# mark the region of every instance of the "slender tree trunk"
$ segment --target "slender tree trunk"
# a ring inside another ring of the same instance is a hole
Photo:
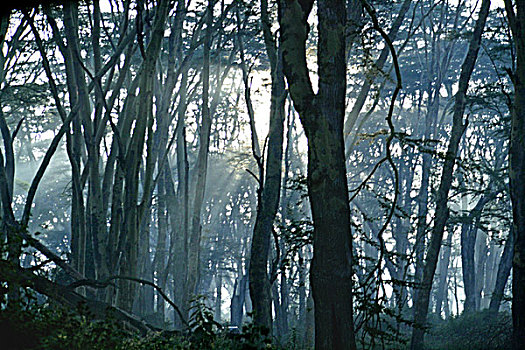
[[[367,74],[364,82],[354,103],[347,119],[346,119],[344,128],[346,149],[350,149],[352,137],[351,136],[356,122],[369,94],[371,88],[377,76],[376,74]],[[390,29],[388,35],[393,42],[396,39],[398,32],[413,1],[409,0],[404,0]],[[382,50],[378,58],[373,65],[374,69],[382,70],[388,58],[390,52],[388,46],[385,46]],[[355,1],[349,0],[349,6],[354,6],[356,10],[348,11],[351,14],[358,14],[362,13],[362,5],[361,1]],[[349,21],[349,25],[356,25]],[[358,29],[362,26],[358,24]]]
[[[289,299],[289,295],[288,280],[286,276],[286,269],[284,266],[281,270],[279,289],[280,297],[280,305],[281,325],[280,334],[282,339],[286,339],[288,335],[289,330],[288,317]],[[283,252],[284,245],[281,249]]]
[[[299,275],[298,298],[299,296],[298,315],[298,334],[303,337],[299,339],[303,340],[303,346],[305,346],[304,342],[304,336],[306,333],[306,327],[307,305],[307,298],[306,273],[307,275],[305,260],[303,256],[303,248],[299,252],[299,259],[298,263]]]
[[[158,233],[157,242],[153,264],[157,277],[159,286],[164,290],[166,286],[167,279],[161,278],[166,268],[165,264],[168,251],[167,250],[167,245],[168,217],[166,209],[166,191],[165,187],[166,179],[166,171],[162,168],[159,175],[160,177],[157,187],[157,193],[158,197],[157,204],[157,229]],[[162,323],[164,322],[165,316],[165,302],[161,297],[157,297],[156,311]]]
[[[180,126],[178,130],[177,141],[177,166],[178,186],[177,195],[173,189],[172,203],[178,203],[177,207],[168,204],[168,211],[170,216],[172,232],[171,238],[173,246],[173,250],[172,255],[174,255],[173,270],[174,284],[173,288],[175,301],[182,309],[183,315],[187,315],[187,301],[184,299],[186,295],[186,283],[188,255],[187,248],[188,248],[189,212],[189,165],[186,145],[185,118],[185,113],[186,107],[179,106],[179,118],[178,123]],[[185,103],[185,96],[187,80],[186,73],[181,81],[181,103]],[[183,326],[182,322],[176,314],[175,319],[175,324],[178,329]],[[171,177],[168,182],[172,185]]]
[[[281,302],[278,283],[273,283],[271,287],[273,307],[275,314],[273,328],[273,336],[280,341],[282,340],[282,323],[283,319],[281,306]]]
[[[215,321],[220,322],[221,322],[222,318],[221,305],[222,307],[222,295],[223,279],[222,272],[220,268],[220,263],[221,262],[217,263],[217,270],[215,276],[216,280],[215,287],[216,291],[215,308],[215,318],[214,316]]]
[[[495,281],[498,269],[498,257],[500,257],[502,250],[498,243],[492,240],[489,242],[488,249],[487,258],[485,272],[485,281],[483,287],[484,292],[481,299],[480,308],[481,310],[488,309],[490,302],[490,297],[492,292],[494,291]]]
[[[414,303],[414,321],[416,325],[412,330],[411,350],[424,349],[424,337],[428,311],[430,295],[445,226],[449,217],[448,202],[448,194],[452,184],[454,167],[461,139],[466,128],[467,124],[462,121],[466,103],[466,95],[471,75],[475,65],[481,41],[481,37],[490,8],[490,0],[483,0],[473,34],[469,44],[468,52],[461,69],[458,91],[455,96],[455,100],[452,131],[441,175],[439,188],[437,194],[433,229],[425,262],[420,290],[416,295]]]
[[[201,221],[201,211],[205,193],[207,174],[208,157],[212,119],[210,111],[209,92],[210,94],[210,53],[213,19],[213,9],[215,4],[215,0],[209,0],[208,3],[206,17],[206,32],[204,37],[203,50],[202,89],[201,120],[199,138],[199,148],[198,155],[195,167],[195,195],[194,195],[191,219],[191,233],[189,238],[187,271],[185,293],[185,304],[196,293],[196,289],[199,283],[200,247],[202,230]]]
[[[424,265],[424,256],[426,244],[427,230],[427,224],[430,177],[430,170],[432,166],[432,155],[425,151],[422,155],[422,168],[421,183],[417,198],[418,218],[416,230],[415,253],[415,280],[416,284],[421,284]],[[434,100],[430,102],[428,107],[429,109],[425,116],[425,128],[424,139],[428,140],[432,138],[432,125],[438,121],[436,121],[438,113],[439,99],[440,101],[439,94],[435,94]],[[418,298],[419,289],[414,289],[414,299]]]
[[[476,264],[475,270],[478,277],[476,280],[475,289],[475,303],[476,311],[481,309],[482,294],[485,283],[486,277],[487,264],[488,252],[488,248],[485,235],[478,235],[476,244],[476,248],[477,252],[475,260]],[[476,230],[479,226],[479,217],[476,224]]]
[[[120,274],[135,277],[139,275],[139,241],[143,206],[138,205],[139,196],[138,181],[140,166],[146,138],[146,132],[151,122],[153,103],[153,81],[156,63],[161,48],[169,1],[161,0],[157,8],[150,41],[146,50],[143,64],[140,71],[139,91],[135,107],[136,114],[136,123],[126,151],[124,162],[125,166],[124,177],[124,198],[123,229],[121,233],[125,238]],[[126,311],[132,310],[133,302],[135,295],[136,285],[127,281],[120,281],[119,286],[119,294],[118,305]],[[148,146],[148,159],[150,156],[150,149]],[[149,193],[149,189],[145,189],[143,193]],[[148,133],[148,139],[154,136]]]
[[[71,221],[71,230],[72,260],[75,267],[83,274],[86,269],[86,257],[88,248],[87,241],[86,222],[84,201],[83,194],[83,186],[81,183],[81,164],[80,160],[81,156],[81,116],[78,112],[74,118],[72,125],[71,132],[68,130],[66,137],[66,144],[68,156],[71,164],[72,188]],[[68,42],[67,48],[63,45],[59,45],[66,64],[66,76],[70,105],[76,105],[80,99],[78,91],[81,83],[78,79],[77,75],[80,71],[74,67],[79,65],[74,63],[78,61],[73,56],[75,48],[78,48],[78,29],[74,19],[78,14],[73,4],[65,4],[63,10],[65,31]],[[63,42],[54,31],[55,40],[61,43]],[[48,18],[52,24],[49,13]]]
[[[246,292],[247,276],[242,274],[242,268],[238,277],[235,281],[234,288],[231,301],[231,309],[230,324],[233,326],[241,327],[243,320],[243,310],[245,299]]]
[[[173,288],[174,298],[177,305],[182,308],[182,314],[187,316],[187,301],[184,299],[186,295],[186,286],[188,255],[189,219],[189,167],[186,138],[185,116],[187,107],[187,98],[188,70],[184,69],[180,80],[179,97],[179,103],[177,111],[178,118],[177,123],[176,145],[178,186],[177,192],[173,191],[172,203],[177,203],[177,208],[172,205],[168,205],[168,210],[170,217],[172,230],[171,239],[173,250],[170,257],[174,259],[173,264]],[[181,15],[181,20],[176,21],[177,42],[176,53],[179,63],[183,61],[182,28],[183,23],[182,19],[186,12],[185,0],[179,0],[177,7],[177,16]],[[184,324],[178,315],[175,315],[175,327],[180,330]],[[169,184],[173,185],[171,177],[169,177]]]
[[[270,60],[272,78],[270,116],[270,122],[268,136],[268,149],[265,167],[259,172],[264,175],[264,179],[260,179],[258,204],[251,249],[249,271],[249,279],[250,295],[253,303],[255,323],[272,330],[272,312],[271,304],[272,300],[271,289],[267,268],[271,234],[272,234],[275,217],[278,209],[281,186],[284,128],[284,107],[286,94],[280,51],[277,47],[270,30],[267,2],[263,0],[261,3],[263,32],[268,56]],[[259,166],[264,167],[260,160],[263,155],[259,154]],[[246,72],[244,72],[245,85],[248,82]]]
[[[508,280],[512,266],[513,257],[514,239],[514,235],[511,228],[511,232],[509,232],[498,267],[496,279],[494,289],[491,298],[489,306],[489,311],[493,314],[497,314],[499,310],[501,302],[503,298],[505,287],[508,281]]]
[[[450,230],[445,241],[443,250],[444,249],[441,260],[440,259],[439,278],[438,289],[436,297],[436,308],[435,312],[440,315],[444,304],[448,303],[448,297],[447,299],[448,289],[448,266],[449,266],[452,247],[451,248],[452,241],[451,243],[452,235],[452,230]]]
[[[0,237],[0,244],[4,246],[4,236],[7,241],[7,260],[14,266],[20,266],[20,258],[22,251],[22,240],[18,235],[17,230],[22,229],[14,219],[12,208],[13,192],[15,176],[15,167],[13,145],[13,140],[0,103],[0,129],[4,144],[5,160],[2,150],[0,150],[0,170],[1,196],[0,206],[2,214],[2,218],[0,218],[0,226],[2,230]],[[20,296],[19,284],[14,279],[7,284],[7,295],[8,307],[18,303]],[[4,43],[9,28],[10,18],[10,14],[0,13],[0,43]],[[4,69],[5,58],[2,52],[0,55],[0,83],[4,83],[5,72]],[[3,246],[0,250],[0,256],[3,256]]]

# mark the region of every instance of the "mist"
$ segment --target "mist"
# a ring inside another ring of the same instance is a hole
[[[0,227],[0,327],[7,349],[174,349],[519,349],[525,340],[525,268],[524,172],[525,50],[521,25],[525,6],[522,1],[368,1],[364,0],[274,1],[97,0],[14,4],[0,11]]]

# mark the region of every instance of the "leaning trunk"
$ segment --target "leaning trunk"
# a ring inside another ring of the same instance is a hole
[[[420,289],[416,295],[414,302],[414,322],[416,326],[412,329],[411,350],[424,348],[424,327],[426,323],[431,290],[440,250],[445,226],[449,217],[448,196],[453,179],[453,172],[460,142],[468,123],[463,123],[463,116],[466,104],[466,94],[472,72],[474,68],[481,41],[481,37],[489,10],[491,0],[483,0],[478,19],[475,26],[474,32],[469,44],[468,52],[461,69],[458,92],[455,97],[455,101],[451,136],[442,170],[439,188],[437,193],[434,225],[425,262]]]

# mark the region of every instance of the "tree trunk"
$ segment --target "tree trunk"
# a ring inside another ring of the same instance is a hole
[[[284,108],[286,93],[280,53],[271,33],[267,6],[267,2],[263,0],[261,4],[262,12],[261,18],[267,54],[270,60],[272,78],[269,133],[268,131],[268,148],[265,167],[260,161],[262,155],[259,154],[258,166],[265,168],[260,170],[260,175],[264,174],[264,180],[260,178],[260,185],[257,211],[252,241],[249,270],[249,281],[250,295],[253,303],[254,317],[254,323],[272,330],[271,288],[267,268],[270,244],[275,217],[278,209],[281,186],[282,160],[283,156],[284,121],[285,117]],[[248,76],[243,72],[245,83],[247,83]]]
[[[481,269],[476,269],[475,263],[476,243],[479,239],[477,234],[481,215],[485,205],[496,197],[497,192],[492,190],[492,181],[488,186],[486,192],[482,194],[475,207],[469,213],[461,227],[461,251],[462,267],[465,293],[466,297],[464,305],[464,312],[470,312],[478,310],[480,306],[480,291],[478,290],[482,279]],[[479,257],[487,254],[478,254]],[[467,210],[466,207],[462,209]]]
[[[199,147],[198,156],[195,167],[195,193],[193,203],[191,219],[191,233],[189,239],[187,272],[184,302],[188,303],[189,299],[195,294],[199,281],[200,247],[202,230],[201,221],[201,213],[205,192],[207,175],[208,157],[212,119],[210,111],[209,95],[210,91],[210,53],[213,19],[213,9],[215,4],[215,0],[209,0],[207,5],[206,22],[206,32],[204,37],[203,48],[202,89],[201,119],[199,138]]]
[[[352,285],[352,237],[350,229],[350,213],[345,163],[343,131],[346,86],[345,31],[346,10],[344,1],[326,0],[318,2],[319,37],[318,44],[318,65],[319,87],[318,94],[314,94],[306,63],[305,45],[308,32],[307,19],[314,1],[280,1],[281,44],[283,55],[284,69],[292,99],[299,115],[308,140],[308,166],[307,183],[314,227],[313,256],[310,272],[315,314],[315,349],[356,349],[353,324]]]
[[[120,266],[120,274],[135,277],[139,275],[139,238],[143,207],[138,205],[139,195],[138,178],[146,136],[146,132],[151,122],[153,103],[153,84],[156,62],[160,52],[166,19],[169,5],[167,0],[161,0],[157,8],[150,41],[146,50],[143,64],[140,71],[139,91],[134,109],[136,121],[126,152],[124,163],[124,209],[121,235],[125,237],[122,262]],[[119,281],[119,291],[118,306],[128,311],[132,309],[136,288],[135,284],[128,281]],[[144,189],[144,193],[149,193],[149,189]],[[148,133],[148,139],[154,136]]]
[[[498,267],[495,285],[491,298],[489,307],[489,311],[495,315],[499,310],[501,302],[503,298],[505,288],[511,271],[513,258],[514,236],[512,230],[508,235]]]
[[[345,122],[344,130],[346,149],[349,150],[351,145],[351,137],[355,124],[366,101],[372,86],[378,74],[367,74],[364,82],[361,88],[354,104]],[[409,9],[412,2],[411,0],[404,0],[390,29],[388,35],[393,42],[396,38],[399,30],[404,21],[405,16]],[[378,58],[373,64],[374,69],[381,71],[387,61],[390,51],[389,47],[385,45]],[[351,0],[349,0],[349,5],[355,6],[356,10],[348,11],[349,13],[359,14],[359,18],[362,11],[362,4],[360,0],[350,4]],[[348,25],[356,25],[349,21]],[[360,28],[361,24],[357,27]]]
[[[477,226],[472,224],[463,223],[461,229],[461,255],[464,286],[465,295],[466,295],[464,306],[464,312],[472,312],[476,310],[476,275],[474,253],[475,255],[475,244],[477,236]]]
[[[179,92],[180,97],[177,112],[178,117],[177,124],[176,146],[178,186],[176,196],[174,188],[172,192],[171,204],[168,204],[168,210],[170,217],[172,230],[171,237],[171,242],[173,249],[170,259],[174,257],[173,266],[173,291],[175,303],[181,307],[183,315],[187,315],[187,303],[185,299],[186,293],[186,285],[188,254],[189,220],[189,166],[187,149],[186,134],[185,117],[187,106],[188,69],[182,71]],[[182,62],[183,58],[182,35],[182,19],[177,22],[177,53],[178,61]],[[179,0],[177,8],[177,14],[182,16],[186,13],[185,0]],[[175,314],[175,327],[180,330],[184,323]],[[169,185],[174,186],[171,177],[169,179]]]
[[[448,277],[448,266],[449,266],[452,247],[451,248],[452,241],[451,243],[452,235],[452,230],[450,230],[447,236],[444,246],[444,251],[442,257],[440,261],[439,276],[439,280],[438,289],[436,297],[436,314],[441,315],[441,311],[444,304],[448,303]]]
[[[411,350],[424,349],[424,328],[426,324],[431,289],[441,245],[445,226],[449,217],[448,202],[448,195],[453,179],[453,171],[461,139],[467,125],[463,118],[466,102],[466,95],[471,75],[475,65],[481,41],[481,37],[490,7],[490,0],[483,0],[466,56],[461,68],[458,91],[455,96],[455,102],[451,135],[441,175],[439,188],[437,194],[434,224],[424,267],[420,290],[417,294],[414,303],[414,322],[416,326],[412,329]]]
[[[307,298],[306,306],[305,323],[304,327],[305,329],[303,344],[305,349],[314,349],[315,337],[315,319],[314,315],[315,313],[314,306],[314,302],[311,291]]]
[[[516,14],[511,0],[505,0],[505,5],[517,53],[516,70],[513,80],[515,93],[514,98],[514,103],[511,113],[511,130],[509,152],[509,169],[511,202],[512,202],[514,246],[512,265],[512,284],[513,298],[512,305],[513,327],[513,349],[521,349],[525,343],[525,151],[525,28],[525,0],[516,0]]]
[[[232,295],[230,313],[231,311],[230,320],[230,324],[233,326],[241,327],[243,320],[243,310],[245,299],[247,279],[247,275],[239,275],[235,281],[233,293]]]

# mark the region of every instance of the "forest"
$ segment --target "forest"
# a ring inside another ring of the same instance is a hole
[[[18,0],[0,6],[0,349],[317,349],[524,349],[525,333],[525,0],[68,0],[40,1]]]

